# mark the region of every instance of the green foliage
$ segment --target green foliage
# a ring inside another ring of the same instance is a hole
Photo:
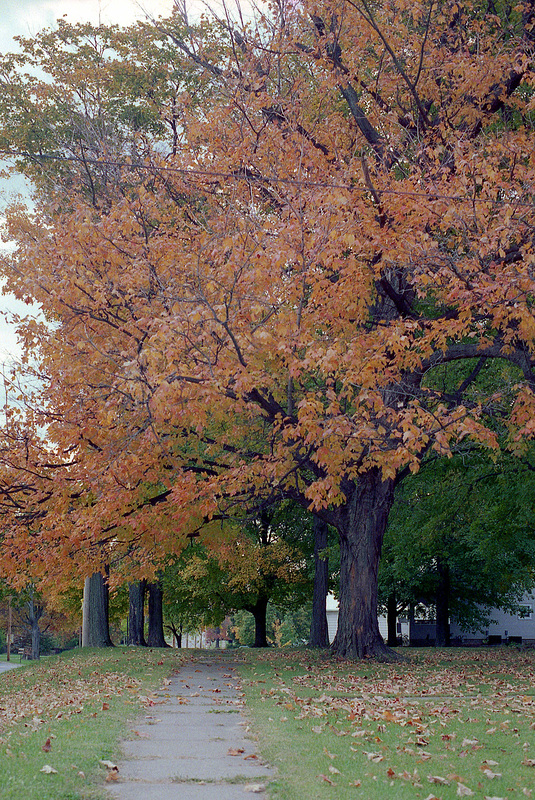
[[[311,611],[310,607],[305,605],[284,610],[275,608],[270,602],[267,608],[267,637],[270,644],[277,647],[298,646],[305,644],[308,639],[310,628],[310,617]],[[243,609],[234,613],[231,617],[231,625],[230,629],[233,636],[233,644],[238,645],[252,647],[255,641],[255,624],[253,615]]]
[[[495,462],[479,450],[469,448],[449,459],[431,459],[418,474],[406,479],[398,490],[385,539],[380,575],[381,596],[384,604],[392,589],[403,606],[419,601],[434,602],[439,584],[437,559],[448,566],[451,582],[451,615],[465,630],[486,621],[492,607],[513,609],[526,589],[531,589],[535,580],[535,538],[532,525],[535,491],[535,468],[529,456],[522,460],[503,452]]]

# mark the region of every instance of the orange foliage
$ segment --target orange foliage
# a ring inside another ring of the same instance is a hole
[[[182,547],[186,534],[216,516],[236,515],[256,503],[287,495],[319,511],[340,530],[343,559],[357,549],[370,564],[364,627],[372,625],[375,570],[394,478],[415,469],[429,448],[446,455],[454,442],[466,436],[496,448],[495,433],[484,417],[497,403],[512,407],[512,437],[532,436],[534,415],[533,216],[533,18],[530,4],[518,5],[508,18],[484,13],[480,3],[430,4],[323,1],[277,12],[226,36],[214,61],[205,56],[201,38],[171,39],[212,86],[202,109],[184,107],[182,147],[163,155],[161,146],[145,153],[131,170],[126,164],[102,201],[64,185],[30,216],[16,209],[9,220],[9,235],[18,245],[6,271],[10,289],[41,304],[48,323],[27,329],[27,343],[37,342],[47,440],[66,467],[55,471],[51,511],[40,523],[44,542],[57,538],[66,551],[98,543],[107,561],[112,553],[162,553]],[[489,388],[476,382],[485,362],[498,357],[513,364],[516,381]],[[440,366],[458,361],[466,364],[454,386],[440,386],[433,378]],[[375,628],[367,644],[339,645],[341,653],[374,652]]]

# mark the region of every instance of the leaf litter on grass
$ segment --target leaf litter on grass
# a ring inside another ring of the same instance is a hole
[[[135,715],[162,699],[152,691],[159,685],[165,686],[166,675],[180,664],[182,656],[176,653],[165,654],[162,665],[155,658],[162,660],[162,654],[124,648],[115,648],[109,651],[78,652],[50,658],[4,675],[0,684],[0,795],[7,800],[59,800],[82,796],[79,791],[104,780],[113,781],[118,779],[117,768],[106,769],[105,777],[99,777],[103,767],[98,761],[113,755],[123,734],[127,714]],[[43,753],[52,760],[43,765]]]
[[[263,654],[244,654],[244,686],[269,759],[279,764],[281,796],[292,800],[310,795],[314,782],[336,798],[352,797],[373,798],[395,797],[427,799],[425,785],[435,784],[439,800],[461,797],[501,798],[528,797],[534,786],[535,744],[531,744],[535,727],[534,651],[491,649],[408,651],[408,662],[391,664],[335,662],[309,651],[269,651]],[[285,761],[276,740],[289,752],[301,756]],[[336,752],[336,774],[328,768]]]

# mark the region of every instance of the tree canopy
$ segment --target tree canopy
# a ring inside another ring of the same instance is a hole
[[[2,268],[10,291],[39,303],[47,322],[21,324],[21,332],[43,385],[37,403],[55,461],[32,462],[32,475],[41,488],[55,474],[47,502],[54,513],[39,519],[39,541],[96,545],[108,560],[111,550],[177,550],[187,533],[221,518],[250,515],[285,497],[315,511],[338,530],[341,550],[340,619],[334,650],[342,656],[388,655],[377,626],[377,568],[396,481],[430,452],[448,456],[454,442],[470,438],[491,449],[499,446],[491,414],[506,418],[509,445],[519,450],[534,431],[533,200],[533,3],[504,4],[349,0],[268,7],[253,20],[220,20],[194,27],[174,19],[121,32],[62,26],[50,36],[52,59],[40,39],[4,64],[3,80],[10,89],[2,103],[0,139],[11,152],[21,126],[29,131],[18,163],[39,186],[35,210],[12,209],[6,235],[17,244]],[[490,358],[510,363],[507,375],[488,385],[477,378]],[[91,160],[86,156],[85,138],[97,118],[103,125]],[[98,76],[93,93],[109,98],[102,107],[81,102],[92,75]],[[455,361],[460,363],[456,385],[440,385],[440,368]],[[37,82],[24,69],[51,63],[51,81]],[[68,30],[69,71],[63,70],[57,44]],[[46,109],[46,122],[31,137],[35,107]],[[13,543],[25,539],[19,516],[12,519]],[[113,59],[93,55],[113,36]],[[75,130],[73,109],[80,114],[84,136],[68,138]],[[14,133],[7,123],[16,91]],[[71,157],[65,142],[77,142]]]

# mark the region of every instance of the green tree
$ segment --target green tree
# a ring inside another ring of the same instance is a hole
[[[524,592],[532,589],[535,582],[535,541],[531,521],[534,510],[535,466],[530,450],[521,459],[504,453],[492,461],[485,452],[472,448],[465,448],[450,459],[432,459],[417,475],[409,477],[398,489],[385,539],[380,581],[383,607],[387,607],[389,598],[393,593],[399,606],[406,608],[421,601],[435,605],[437,621],[437,644],[449,644],[449,616],[465,630],[485,625],[493,608],[514,609]]]

